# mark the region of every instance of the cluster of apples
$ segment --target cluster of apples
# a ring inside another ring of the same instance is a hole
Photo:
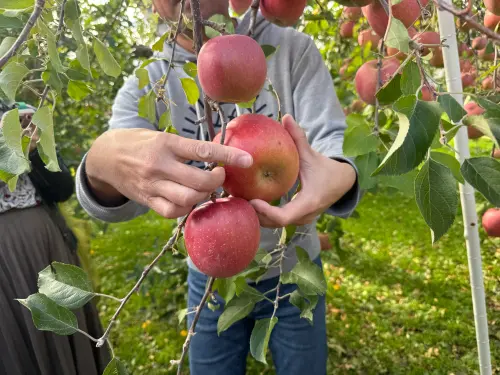
[[[302,15],[307,4],[307,0],[260,0],[260,11],[265,18],[271,22],[283,27],[295,25]],[[252,0],[229,0],[230,6],[236,14],[244,14],[249,8],[251,6]]]
[[[282,197],[294,186],[299,176],[299,154],[294,141],[281,123],[261,114],[242,114],[228,123],[223,145],[234,147],[248,152],[253,157],[253,165],[247,169],[228,165],[224,166],[225,172],[224,190],[231,195],[225,198],[217,198],[201,205],[192,211],[187,220],[184,230],[185,245],[190,258],[198,269],[206,275],[217,278],[231,277],[246,269],[256,255],[260,241],[260,227],[258,215],[249,201],[259,199],[270,203]],[[198,57],[198,79],[203,90],[209,98],[220,103],[246,103],[254,99],[263,88],[267,77],[267,67],[266,58],[260,45],[253,39],[244,35],[222,35],[211,39],[201,47]],[[267,19],[281,26],[286,26],[297,21],[305,8],[306,0],[261,0],[261,11]],[[245,11],[250,6],[251,0],[231,0],[231,5],[235,11]],[[221,144],[221,132],[212,141]]]

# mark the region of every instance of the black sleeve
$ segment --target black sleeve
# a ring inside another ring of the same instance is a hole
[[[32,170],[27,174],[39,193],[46,202],[52,203],[63,202],[69,199],[73,195],[75,186],[73,178],[69,170],[58,153],[57,157],[61,172],[52,172],[47,169],[36,148],[30,153],[29,158],[32,164]]]

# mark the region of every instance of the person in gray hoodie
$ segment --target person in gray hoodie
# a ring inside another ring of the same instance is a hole
[[[156,102],[156,120],[152,122],[138,114],[138,102],[168,70],[173,46],[166,41],[163,51],[156,56],[158,60],[146,66],[151,83],[140,90],[136,76],[129,77],[119,91],[113,106],[109,129],[96,140],[78,168],[76,179],[77,197],[83,208],[94,218],[109,222],[122,222],[138,217],[151,209],[167,218],[179,218],[188,213],[193,205],[207,200],[211,192],[220,188],[224,180],[224,168],[218,167],[210,171],[203,170],[207,162],[217,162],[246,168],[253,164],[252,156],[242,150],[209,142],[207,129],[197,121],[204,115],[203,100],[191,106],[187,101],[180,79],[188,77],[182,66],[188,61],[196,62],[191,34],[178,36],[172,69],[164,88],[169,101],[176,104],[170,106],[171,120],[179,135],[159,131],[158,120],[167,109],[161,101]],[[297,262],[296,246],[303,247],[313,261],[321,267],[320,244],[315,228],[317,217],[324,212],[347,219],[356,207],[360,194],[356,169],[352,161],[341,154],[346,124],[344,114],[335,92],[332,79],[319,51],[310,37],[291,28],[282,28],[268,22],[259,11],[253,36],[259,44],[279,47],[274,56],[268,60],[268,76],[280,98],[283,124],[296,143],[299,153],[301,190],[293,201],[275,207],[259,200],[250,201],[259,216],[261,227],[261,249],[272,252],[279,240],[278,228],[293,224],[299,226],[287,249],[282,271],[290,271]],[[249,316],[236,322],[227,330],[217,335],[217,320],[224,308],[214,311],[204,308],[191,343],[189,357],[191,374],[239,375],[245,373],[250,337],[255,321],[271,317],[274,307],[267,299],[256,304]],[[313,313],[314,325],[300,317],[300,311],[286,299],[281,300],[276,315],[278,321],[271,335],[269,346],[278,374],[326,374],[327,353],[324,296],[320,296]],[[208,278],[188,259],[188,307],[193,308],[199,304]],[[255,103],[255,112],[277,119],[278,104],[272,93],[263,88]],[[155,9],[163,19],[176,20],[180,10],[180,0],[154,0]],[[215,14],[228,15],[228,0],[201,0],[201,10],[204,20]],[[263,293],[275,288],[279,280],[280,267],[272,267],[259,283],[251,285]],[[250,25],[251,11],[236,21],[235,34],[246,34]],[[233,103],[220,103],[229,121],[241,113]],[[297,286],[285,284],[279,294],[290,294]],[[214,111],[213,120],[216,131],[220,131],[222,121]],[[190,1],[186,0],[185,13],[190,15]],[[188,325],[192,323],[193,314],[188,314]],[[225,302],[217,296],[222,307]]]

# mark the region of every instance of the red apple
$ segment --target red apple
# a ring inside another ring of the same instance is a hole
[[[387,56],[390,57],[395,57],[401,60],[403,60],[406,58],[407,54],[403,52],[399,51],[399,49],[392,47],[387,47],[386,52]],[[409,27],[408,32],[410,39],[413,39],[417,34],[417,32],[414,27]]]
[[[500,1],[498,0],[484,0],[484,2],[486,9],[496,15],[500,16]]]
[[[424,101],[435,101],[434,96],[431,90],[425,85],[424,85],[421,90],[422,94],[421,100]]]
[[[343,23],[342,23],[340,27],[340,36],[343,38],[352,38],[353,36],[354,22],[352,21],[348,21]]]
[[[378,0],[374,0],[371,4],[362,8],[363,13],[371,27],[379,36],[384,37],[389,18],[386,12]],[[404,0],[397,4],[392,6],[393,16],[402,22],[407,28],[413,25],[413,24],[420,16],[421,12],[419,4],[417,0]],[[422,6],[426,6],[429,0],[420,0]]]
[[[440,35],[436,32],[431,31],[427,31],[419,34],[415,37],[416,41],[422,44],[432,45],[441,45],[441,40]],[[436,67],[443,67],[444,63],[442,49],[440,46],[435,47],[424,47],[423,55],[427,55],[431,50],[433,54],[429,62],[430,65]]]
[[[243,198],[248,200],[259,199],[269,202],[276,200],[286,194],[293,186],[298,179],[299,167],[299,155],[295,144],[290,135],[280,123],[264,115],[258,114],[244,114],[233,119],[228,125],[224,144],[244,150],[251,154],[253,158],[253,165],[249,168],[242,168],[231,166],[224,166],[226,177],[223,186],[226,191],[234,196]],[[214,142],[220,143],[221,132],[214,138]]]
[[[267,77],[267,65],[264,53],[260,45],[253,39],[244,35],[222,35],[211,39],[202,46],[198,58],[198,76],[201,87],[208,97],[216,101],[233,103],[248,102],[257,96],[263,87]]]
[[[495,149],[493,152],[493,158],[499,159],[500,157],[500,149],[496,148]]]
[[[260,241],[260,225],[258,217],[254,209],[249,202],[243,199],[234,197],[216,199],[216,203],[209,201],[196,208],[189,216],[185,224],[184,234],[186,249],[195,266],[203,273],[209,276],[217,278],[226,278],[231,277],[245,270],[254,258],[259,247]]]
[[[500,237],[500,209],[496,208],[492,208],[487,210],[484,214],[482,218],[482,224],[484,229],[488,236],[493,237]]]
[[[464,105],[464,108],[468,115],[480,115],[484,113],[484,109],[472,101],[471,101]],[[484,135],[477,129],[471,126],[467,126],[468,134],[469,139],[475,139],[479,138]]]
[[[260,0],[260,9],[263,16],[269,21],[283,27],[295,25],[302,15],[307,4],[307,0]]]
[[[343,16],[348,20],[352,21],[356,21],[361,17],[362,13],[362,11],[360,7],[345,7],[343,10]]]
[[[370,60],[362,65],[358,70],[355,77],[355,82],[356,90],[361,100],[368,104],[375,105],[376,87],[378,77],[377,60]],[[392,58],[382,60],[381,77],[383,83],[387,82],[399,68],[400,64],[399,60]]]
[[[381,39],[379,35],[378,35],[372,30],[367,29],[360,32],[359,31],[358,38],[358,45],[363,46],[370,42],[371,42],[371,50],[376,51],[378,47],[379,43]]]
[[[243,14],[247,11],[250,6],[252,2],[252,0],[229,0],[229,3],[231,8],[236,14],[241,15]]]
[[[461,75],[462,84],[463,88],[470,87],[474,86],[476,77],[475,72],[462,72]]]
[[[458,47],[459,51],[459,52],[461,56],[470,57],[474,55],[474,53],[470,47],[465,43],[460,43]]]
[[[483,37],[477,37],[473,39],[472,44],[472,48],[476,50],[480,50],[484,49],[487,45],[488,41],[487,38]]]
[[[484,21],[484,25],[494,31],[498,23],[500,23],[500,16],[496,15],[493,13],[487,10],[485,13]]]
[[[494,52],[486,53],[486,48],[483,49],[478,51],[478,57],[484,61],[494,61],[494,56],[495,56]]]

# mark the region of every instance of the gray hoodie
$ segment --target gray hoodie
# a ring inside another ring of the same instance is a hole
[[[278,50],[268,61],[268,76],[280,97],[283,114],[291,114],[306,132],[312,148],[328,157],[354,165],[350,160],[342,156],[343,137],[346,126],[344,114],[334,89],[332,79],[319,51],[310,37],[291,28],[281,28],[266,21],[259,12],[255,32],[255,40],[262,45],[280,46]],[[179,79],[189,77],[182,68],[186,61],[196,61],[195,55],[177,45],[174,61],[175,67],[170,74],[166,87],[166,92],[170,100],[176,104],[171,107],[171,116],[172,122],[181,136],[206,141],[208,137],[206,130],[194,122],[203,115],[203,103],[201,99],[195,107],[188,104]],[[134,76],[130,76],[118,93],[112,109],[112,115],[109,125],[110,129],[123,128],[145,128],[158,131],[157,123],[153,124],[138,115],[138,100],[151,89],[151,84],[142,89],[138,89],[138,79]],[[84,158],[78,170],[76,178],[76,191],[79,202],[89,215],[97,219],[109,222],[120,222],[130,220],[147,212],[149,209],[131,200],[119,207],[104,207],[97,203],[90,192],[85,179]],[[283,268],[285,272],[290,270],[296,262],[295,246],[305,248],[312,260],[320,254],[320,245],[314,223],[299,227],[287,251]],[[355,208],[359,199],[359,187],[357,181],[355,186],[340,200],[328,209],[326,213],[340,217],[347,218]],[[277,102],[271,93],[264,89],[258,96],[255,104],[256,112],[276,119],[278,112]],[[270,252],[278,243],[280,233],[276,230],[262,228],[260,248]],[[168,70],[168,62],[163,60],[147,65],[151,82],[157,82]],[[246,12],[236,28],[236,34],[245,34],[248,29],[250,20],[250,12]],[[224,111],[229,120],[237,116],[235,104],[223,104]],[[171,57],[172,45],[165,44],[164,50],[155,57],[167,59]],[[278,267],[269,270],[263,279],[273,277],[279,274]],[[213,118],[216,132],[220,132],[220,120],[215,112]],[[165,108],[160,102],[156,108],[157,122]],[[204,167],[204,163],[188,162],[194,166]],[[192,262],[188,259],[189,266],[196,269]],[[332,180],[342,176],[331,176]]]

